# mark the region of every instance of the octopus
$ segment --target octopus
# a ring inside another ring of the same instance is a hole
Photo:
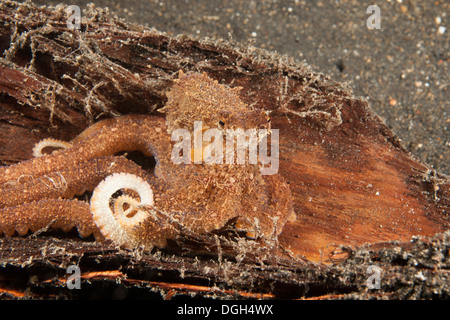
[[[166,116],[132,114],[101,120],[93,124],[71,141],[62,141],[49,138],[37,143],[33,150],[34,158],[10,166],[0,167],[0,232],[7,236],[17,235],[21,236],[50,228],[66,231],[76,228],[81,237],[94,236],[96,241],[111,241],[118,246],[131,249],[141,247],[150,250],[155,247],[166,247],[167,241],[186,231],[205,234],[228,227],[241,231],[249,238],[270,238],[278,236],[286,222],[295,219],[291,194],[288,185],[279,174],[261,175],[261,165],[247,162],[243,164],[206,163],[173,163],[174,140],[172,135],[178,129],[187,129],[194,137],[210,128],[265,128],[270,136],[270,120],[264,111],[251,108],[239,98],[240,88],[223,85],[212,79],[206,74],[187,74],[181,71],[167,94],[167,104],[159,111]],[[148,157],[153,158],[156,164],[150,169],[145,169],[126,157],[122,153],[137,151]],[[204,150],[212,142],[204,144],[199,151],[194,145],[191,156],[196,160],[203,160]],[[203,123],[200,130],[194,131],[195,121]],[[89,200],[82,199],[81,195],[89,195]],[[43,152],[50,147],[54,152]]]

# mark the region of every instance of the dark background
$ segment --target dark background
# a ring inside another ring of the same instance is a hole
[[[336,80],[347,83],[357,97],[367,99],[374,110],[403,141],[404,146],[423,161],[429,164],[442,173],[450,174],[450,131],[449,82],[449,26],[450,4],[448,0],[436,1],[400,0],[368,1],[350,0],[346,1],[262,0],[233,0],[229,1],[209,0],[139,0],[49,1],[33,0],[37,4],[55,5],[61,3],[77,5],[83,10],[90,1],[99,7],[109,7],[110,11],[131,22],[155,28],[173,35],[184,33],[205,37],[218,37],[243,42],[249,42],[256,46],[288,55],[298,60],[305,60],[313,69],[327,74]],[[367,6],[377,3],[381,12],[381,29],[367,29],[366,22],[371,14],[366,14]]]

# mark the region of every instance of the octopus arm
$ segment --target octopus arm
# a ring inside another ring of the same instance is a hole
[[[8,236],[12,235],[16,232],[20,235],[25,235],[30,231],[34,233],[45,228],[62,229],[65,233],[75,227],[81,237],[86,237],[93,234],[97,241],[105,240],[94,223],[90,212],[90,208],[88,203],[82,201],[61,199],[50,199],[32,202],[17,206],[0,209],[0,232]]]
[[[156,160],[165,158],[161,155],[170,154],[171,142],[166,132],[164,119],[152,116],[134,115],[107,119],[105,124],[100,123],[93,128],[87,129],[88,133],[81,134],[81,138],[75,139],[71,147],[52,154],[32,159],[7,167],[0,167],[0,184],[19,179],[22,176],[40,176],[52,172],[59,171],[69,166],[74,166],[81,162],[100,157],[113,155],[121,151],[140,151],[148,156],[155,156]]]
[[[93,159],[83,162],[76,166],[70,166],[58,171],[38,176],[24,176],[13,184],[8,184],[0,185],[0,208],[16,206],[23,203],[35,201],[41,199],[71,198],[76,195],[80,195],[87,191],[92,191],[105,177],[114,173],[125,172],[143,177],[147,175],[145,171],[132,161],[122,157],[107,156],[107,157]]]
[[[44,155],[43,151],[45,148],[66,149],[70,148],[72,145],[72,143],[60,140],[49,138],[41,140],[37,143],[36,144],[33,149],[33,156],[36,157],[40,157]]]

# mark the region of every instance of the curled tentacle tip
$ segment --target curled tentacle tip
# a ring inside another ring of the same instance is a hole
[[[149,217],[148,211],[142,208],[146,206],[153,206],[153,192],[149,184],[141,178],[133,174],[121,173],[117,173],[107,177],[94,189],[91,201],[91,212],[95,223],[104,237],[113,241],[116,245],[128,248],[133,248],[139,245],[139,239],[136,238],[134,230],[139,224]],[[120,190],[125,193],[116,198],[113,196]],[[136,193],[139,199],[134,198]],[[114,202],[113,206],[110,205],[112,200]]]
[[[46,138],[36,143],[32,151],[33,151],[33,156],[36,157],[40,157],[44,155],[43,151],[45,148],[66,149],[71,147],[73,145],[69,142],[50,138]]]

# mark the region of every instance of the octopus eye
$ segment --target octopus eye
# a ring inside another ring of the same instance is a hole
[[[219,122],[219,123],[222,127],[225,126],[225,121],[224,123],[221,119]]]
[[[269,118],[268,117],[267,122],[270,123],[271,119]]]

